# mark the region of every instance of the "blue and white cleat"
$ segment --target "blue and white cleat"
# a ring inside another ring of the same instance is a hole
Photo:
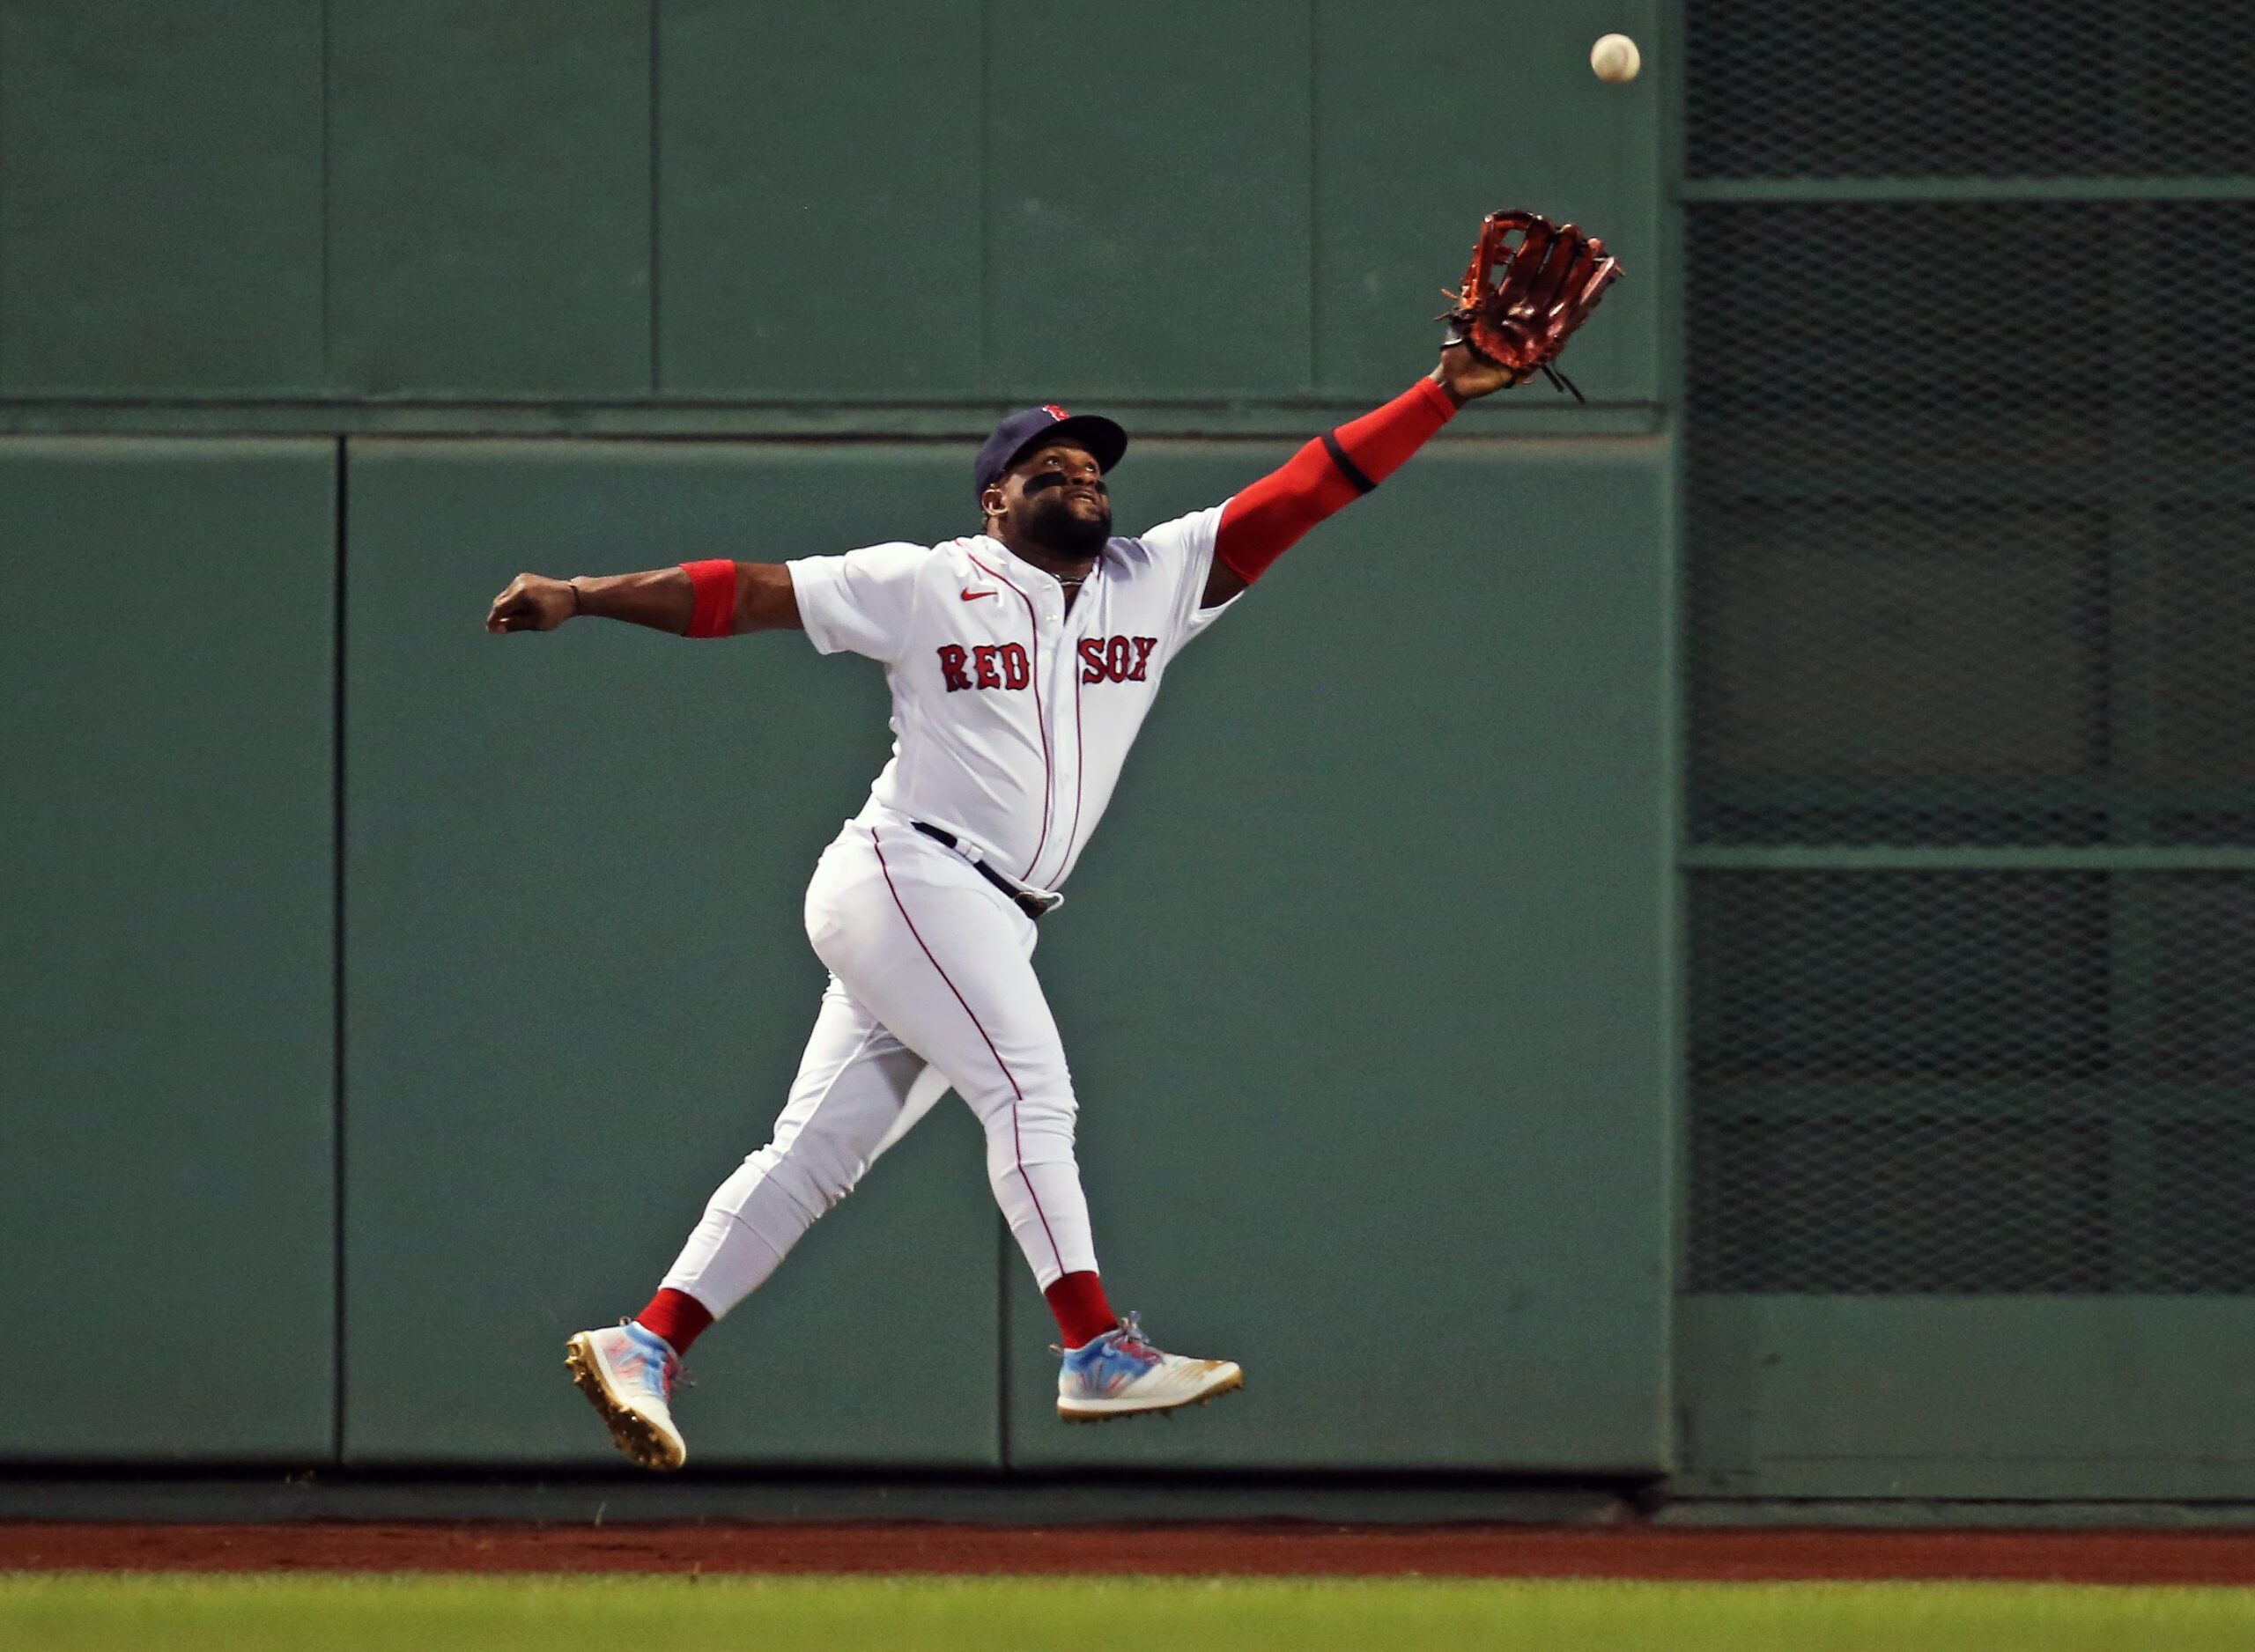
[[[603,1417],[615,1443],[637,1466],[661,1471],[681,1469],[686,1459],[685,1444],[670,1415],[669,1402],[681,1364],[669,1343],[631,1320],[617,1326],[578,1333],[567,1340],[566,1366],[574,1382]]]
[[[1232,1361],[1195,1359],[1166,1353],[1151,1346],[1141,1331],[1138,1316],[1131,1311],[1119,1327],[1078,1349],[1064,1350],[1059,1383],[1058,1413],[1069,1422],[1098,1422],[1125,1415],[1165,1412],[1192,1405],[1201,1405],[1243,1387],[1242,1369]]]

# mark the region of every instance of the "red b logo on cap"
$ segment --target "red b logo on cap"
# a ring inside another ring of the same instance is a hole
[[[1042,410],[1051,415],[1054,420],[1061,421],[1068,417],[1067,409],[1055,404],[1044,404]]]

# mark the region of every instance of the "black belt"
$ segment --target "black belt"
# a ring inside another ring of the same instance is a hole
[[[1061,896],[1045,897],[1018,885],[975,856],[962,851],[957,835],[919,820],[911,822],[915,830],[964,855],[979,874],[1013,901],[1032,919],[1038,920],[1061,901]]]

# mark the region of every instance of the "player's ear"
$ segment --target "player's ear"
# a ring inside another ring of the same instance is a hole
[[[980,497],[982,512],[989,518],[1003,513],[1009,501],[1000,483],[988,485]]]

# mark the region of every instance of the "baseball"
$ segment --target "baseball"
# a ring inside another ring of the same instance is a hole
[[[1624,83],[1633,80],[1641,70],[1641,55],[1634,40],[1618,33],[1606,34],[1596,41],[1590,51],[1590,66],[1598,78],[1608,83]]]

